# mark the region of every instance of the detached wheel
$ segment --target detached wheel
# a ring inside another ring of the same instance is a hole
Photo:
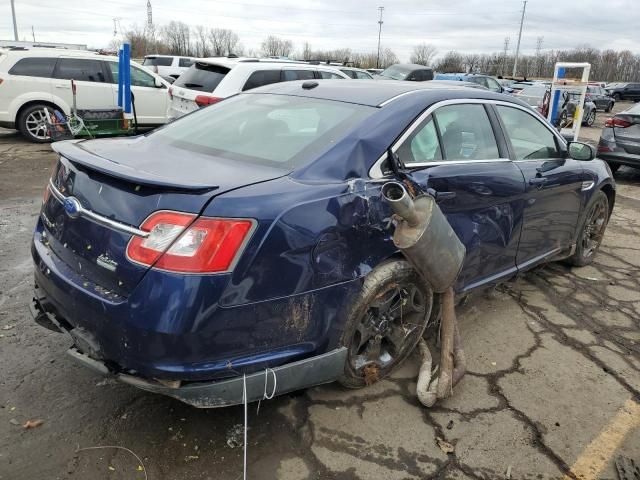
[[[43,104],[35,104],[28,107],[20,113],[17,123],[19,129],[23,136],[32,142],[39,143],[51,142],[51,138],[45,112],[47,109],[51,117],[53,114],[53,110],[50,106]]]
[[[361,292],[352,309],[342,339],[342,344],[349,349],[344,374],[337,380],[344,386],[351,388],[360,388],[385,377],[411,353],[426,328],[433,304],[433,294],[431,290],[406,260],[394,260],[382,264],[374,269],[366,278]]]
[[[591,127],[594,125],[596,118],[596,111],[594,108],[589,114],[586,119],[585,124],[590,127]]]
[[[586,208],[586,214],[581,225],[577,241],[576,250],[573,256],[568,258],[568,262],[575,266],[585,266],[592,263],[596,253],[601,244],[609,218],[609,208],[607,195],[601,191],[597,191]]]

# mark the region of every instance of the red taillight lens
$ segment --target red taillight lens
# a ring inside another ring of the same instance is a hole
[[[605,127],[611,127],[626,128],[632,125],[632,123],[628,121],[620,119],[621,118],[612,117],[605,120]]]
[[[203,107],[209,105],[214,104],[222,100],[223,100],[223,98],[204,95],[197,95],[195,99],[195,102],[198,106]]]
[[[200,218],[194,221],[195,215],[176,212],[166,212],[162,211],[152,215],[142,224],[141,229],[151,233],[145,238],[135,236],[131,239],[127,248],[127,255],[132,261],[164,270],[187,273],[207,273],[228,271],[253,227],[253,221],[244,219]]]

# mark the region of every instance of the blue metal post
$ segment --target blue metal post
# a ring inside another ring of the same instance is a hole
[[[551,101],[551,121],[552,125],[555,125],[557,120],[558,110],[559,105],[560,101],[561,91],[557,89],[554,91],[554,95]],[[558,79],[565,78],[565,68],[561,66],[558,70]]]
[[[117,104],[119,108],[122,108],[124,104],[124,77],[123,73],[124,69],[123,64],[123,49],[121,46],[118,52],[118,99]]]
[[[129,114],[132,112],[131,103],[131,89],[130,66],[130,43],[124,43],[123,46],[124,68],[124,110],[125,114]]]

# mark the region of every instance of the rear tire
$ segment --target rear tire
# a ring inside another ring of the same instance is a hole
[[[19,115],[17,121],[17,126],[22,135],[28,140],[35,143],[47,143],[51,141],[49,130],[46,120],[45,110],[48,110],[49,114],[53,116],[53,108],[49,105],[37,103],[24,109]]]
[[[577,240],[576,249],[575,253],[567,259],[568,263],[574,266],[585,266],[591,264],[601,244],[602,240],[609,218],[609,202],[606,194],[601,190],[596,192],[587,206],[584,217],[581,224]]]
[[[339,383],[348,388],[361,388],[385,377],[404,361],[414,348],[426,328],[433,304],[433,292],[406,260],[391,260],[376,267],[365,279],[362,290],[352,306],[341,341],[342,345],[349,349],[343,375],[338,379]]]
[[[594,108],[589,114],[586,119],[585,124],[586,126],[591,127],[594,125],[596,118],[596,111]]]
[[[621,165],[617,163],[613,163],[607,162],[612,174],[614,174],[618,171],[621,166]]]

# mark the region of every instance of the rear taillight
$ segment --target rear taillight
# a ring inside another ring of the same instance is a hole
[[[169,98],[172,99],[173,99],[173,87],[169,87],[168,92]]]
[[[198,106],[203,107],[209,105],[214,104],[222,100],[223,100],[223,98],[204,95],[197,95],[195,98],[195,102]]]
[[[621,118],[612,117],[605,120],[605,127],[611,127],[626,128],[632,125],[632,123],[628,121],[620,119]]]
[[[127,257],[134,262],[160,269],[176,272],[189,273],[208,273],[228,271],[232,266],[254,225],[253,221],[246,219],[198,218],[194,215],[179,212],[161,211],[150,216],[141,226],[142,230],[150,232],[147,238],[133,236],[127,247]]]

